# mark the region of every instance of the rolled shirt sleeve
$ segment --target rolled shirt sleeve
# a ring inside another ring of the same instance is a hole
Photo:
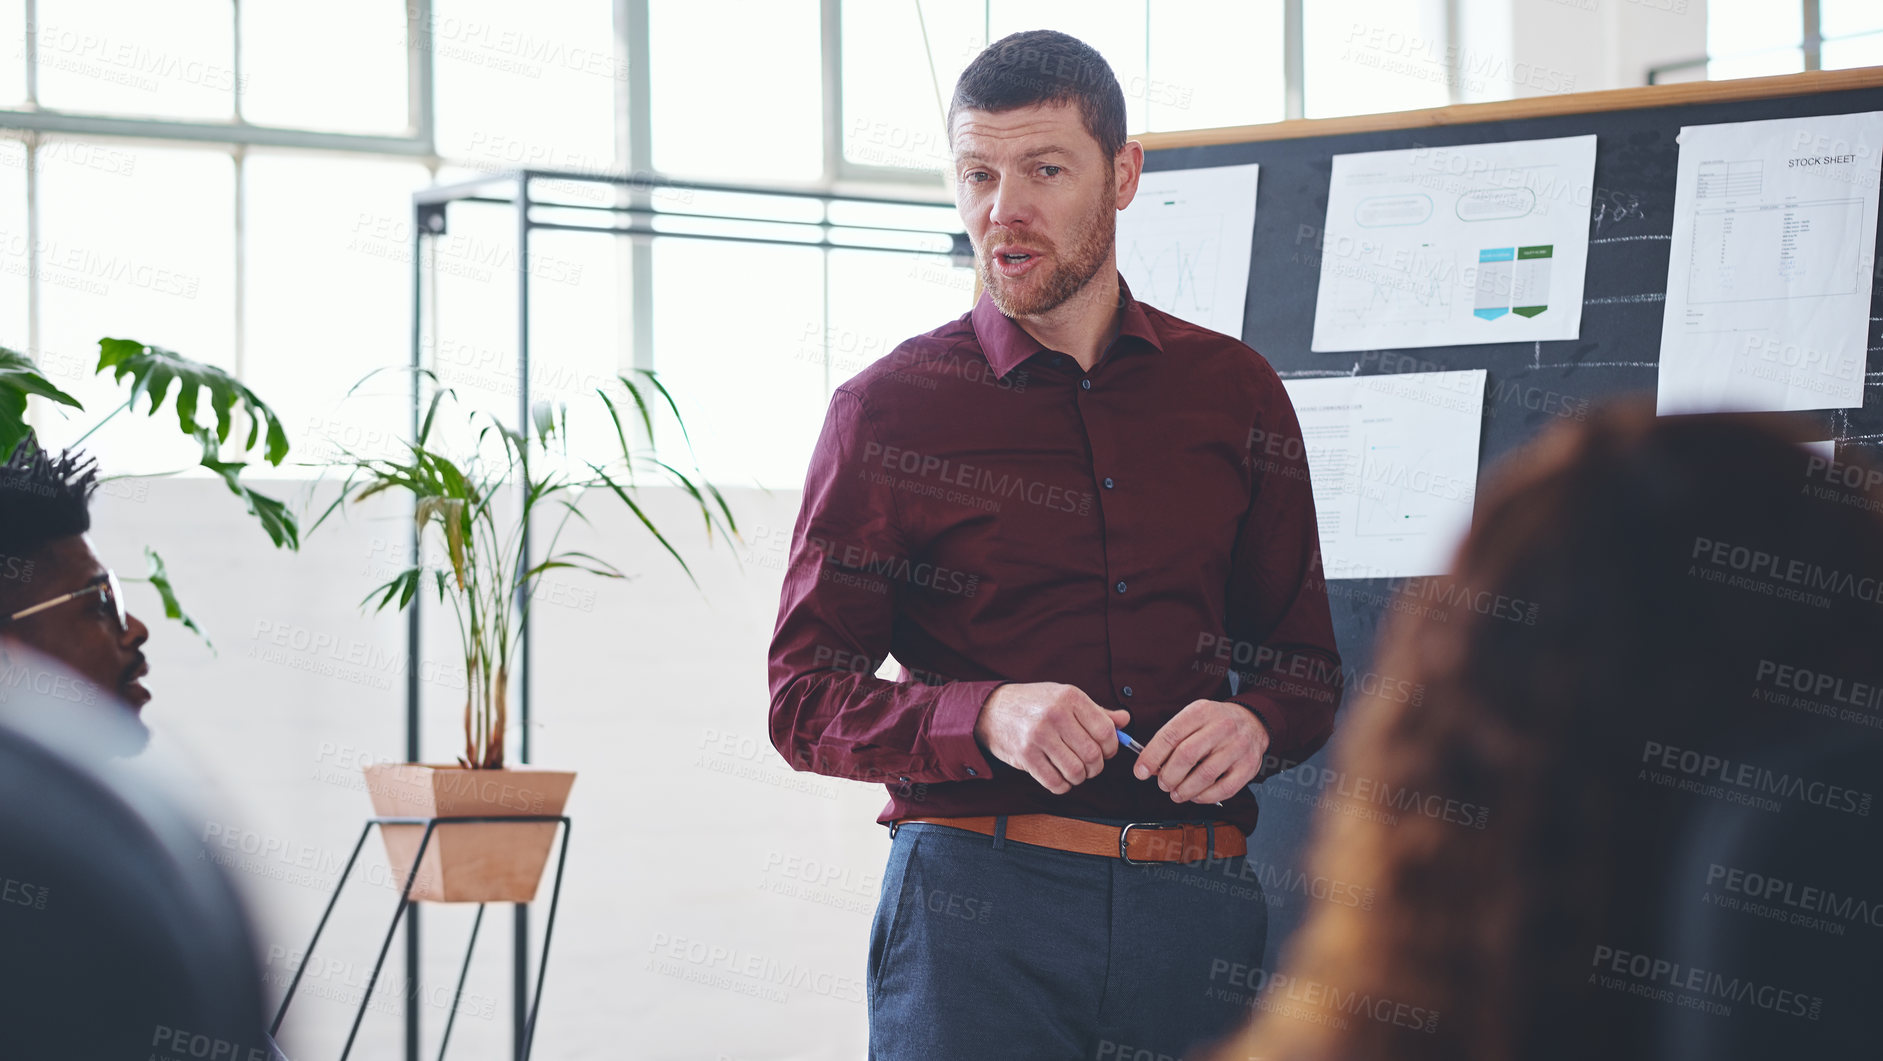
[[[907,557],[909,547],[897,524],[895,491],[865,465],[864,454],[877,440],[860,396],[841,388],[834,393],[811,460],[793,536],[769,658],[769,731],[773,744],[794,769],[890,785],[988,779],[993,772],[973,733],[982,705],[1001,681],[894,682],[874,676],[890,652],[900,582],[873,572],[858,557]]]

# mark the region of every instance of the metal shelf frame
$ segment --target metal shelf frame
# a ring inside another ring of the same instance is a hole
[[[642,249],[657,240],[680,239],[949,257],[955,264],[971,264],[974,255],[967,234],[957,225],[929,228],[833,222],[831,208],[847,205],[951,209],[946,200],[832,191],[824,188],[739,185],[671,179],[647,175],[524,169],[416,191],[412,198],[410,378],[409,436],[416,441],[427,400],[423,375],[426,331],[427,241],[449,234],[451,208],[456,204],[500,204],[513,210],[515,243],[517,430],[530,433],[531,233],[539,231],[580,231],[629,240]],[[660,209],[659,199],[680,194],[752,196],[758,201],[822,203],[818,220],[799,221],[761,212]],[[517,1061],[527,1057],[531,1027],[528,908],[520,904],[514,910],[513,1022]],[[524,617],[518,645],[518,694],[513,703],[520,730],[516,761],[532,762],[532,643],[527,612],[528,586],[518,586],[518,613]],[[406,755],[414,762],[420,760],[421,597],[414,597],[407,609]],[[636,366],[651,367],[651,297],[637,297],[633,359]],[[537,186],[551,184],[605,188],[609,203],[572,203],[537,196]],[[684,226],[701,223],[751,227],[749,233],[690,231]],[[634,286],[647,285],[648,255],[637,253]],[[418,968],[417,932],[406,936],[407,968]],[[416,1057],[416,1012],[408,1011],[408,1057]],[[415,528],[407,537],[411,564],[421,563],[421,544]],[[524,565],[531,564],[530,532],[523,530]],[[592,225],[574,219],[593,216]]]

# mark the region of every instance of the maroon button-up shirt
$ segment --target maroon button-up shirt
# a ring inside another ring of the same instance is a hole
[[[1315,511],[1298,421],[1278,375],[1248,346],[1133,300],[1123,281],[1120,331],[1090,372],[1033,339],[985,295],[969,314],[901,345],[836,389],[809,468],[770,652],[770,737],[794,768],[887,784],[891,799],[878,821],[917,815],[1053,814],[1145,820],[1220,818],[1252,832],[1259,809],[1247,790],[1218,806],[1173,803],[1154,781],[1134,778],[1135,755],[1122,748],[1100,775],[1056,796],[1026,773],[986,754],[972,733],[984,701],[1003,682],[1075,684],[1102,707],[1130,712],[1129,733],[1143,743],[1193,699],[1234,700],[1257,712],[1272,737],[1268,761],[1305,759],[1327,739],[1343,685],[1320,564]],[[873,675],[890,653],[902,667],[899,681]]]

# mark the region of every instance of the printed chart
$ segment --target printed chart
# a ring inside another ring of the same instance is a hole
[[[1284,380],[1300,424],[1313,488],[1324,566],[1329,578],[1414,577],[1442,573],[1470,524],[1474,504],[1486,371],[1481,370]]]
[[[1248,165],[1143,173],[1135,200],[1118,216],[1117,241],[1118,268],[1136,298],[1180,318],[1240,339],[1241,335],[1254,227],[1258,166]]]
[[[1334,157],[1320,260],[1320,276],[1312,351],[1325,352],[1577,338],[1579,332],[1596,137],[1579,137],[1340,155]]]
[[[1795,410],[1861,406],[1873,278],[1880,156],[1883,152],[1883,111],[1682,128],[1656,404],[1661,413],[1731,410]]]

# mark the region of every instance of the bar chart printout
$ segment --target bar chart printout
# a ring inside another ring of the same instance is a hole
[[[1743,410],[1781,411],[1861,406],[1872,294],[1883,111],[1682,128],[1656,404],[1661,413]]]
[[[1335,155],[1332,163],[1311,350],[1321,352],[1569,339],[1580,335],[1596,136],[1556,138]]]

